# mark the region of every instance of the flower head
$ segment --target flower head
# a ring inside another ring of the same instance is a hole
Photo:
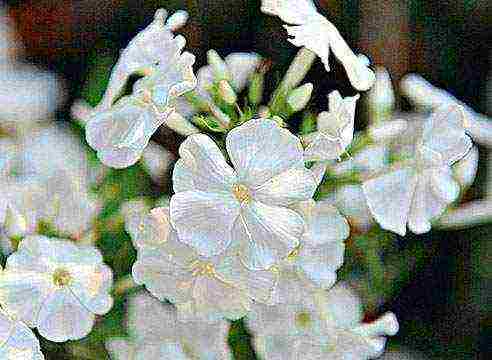
[[[422,133],[415,146],[412,160],[379,175],[375,176],[363,182],[363,189],[370,210],[377,222],[384,228],[395,232],[403,236],[406,232],[406,224],[415,233],[424,233],[430,230],[431,226],[430,221],[443,213],[447,206],[459,196],[459,186],[453,178],[450,166],[465,156],[472,147],[472,141],[464,130],[465,115],[459,106],[451,106],[432,114],[425,123]]]
[[[224,317],[233,319],[237,319],[243,316],[249,311],[252,300],[267,301],[275,285],[276,275],[268,270],[260,271],[251,271],[242,265],[239,258],[234,251],[211,257],[201,256],[192,248],[180,242],[175,231],[169,224],[169,210],[165,208],[155,208],[149,214],[134,220],[129,226],[130,232],[137,248],[138,256],[132,271],[135,281],[140,284],[145,284],[147,288],[153,295],[162,300],[168,299],[177,306],[179,319],[186,321],[195,321],[199,319],[206,322],[213,322]]]
[[[361,304],[354,294],[345,287],[339,285],[327,292],[305,292],[302,297],[303,301],[296,305],[269,306],[258,305],[248,318],[248,325],[255,335],[255,348],[264,358],[273,359],[302,359],[312,360],[324,358],[335,359],[355,359],[359,360],[372,359],[381,355],[385,345],[387,335],[394,335],[398,330],[398,323],[393,313],[387,313],[373,323],[367,324],[361,324],[362,315]]]
[[[176,99],[195,88],[197,81],[192,69],[195,59],[193,55],[183,51],[186,41],[182,36],[174,36],[171,31],[173,27],[165,26],[164,22],[166,13],[162,9],[157,11],[154,21],[150,26],[141,33],[137,35],[123,52],[118,63],[113,71],[105,96],[94,112],[86,127],[86,138],[90,146],[98,151],[98,156],[103,163],[111,167],[122,168],[132,165],[139,159],[150,138],[160,125],[166,122],[175,111]],[[145,76],[135,83],[132,95],[124,97],[113,104],[130,75],[141,71]]]
[[[287,206],[311,198],[317,185],[312,174],[304,165],[303,153],[299,139],[272,121],[264,119],[251,120],[229,132],[226,141],[227,151],[234,168],[229,165],[215,143],[206,135],[194,135],[187,138],[180,148],[181,159],[176,163],[173,176],[175,194],[170,203],[171,222],[177,231],[180,241],[193,247],[202,256],[213,256],[222,253],[233,243],[238,244],[241,260],[251,269],[266,269],[288,254],[297,247],[305,225],[301,216]]]
[[[22,240],[17,251],[8,257],[5,270],[0,277],[0,304],[11,313],[31,327],[36,327],[42,336],[52,341],[62,342],[71,339],[79,339],[87,335],[91,331],[96,314],[102,315],[109,311],[112,305],[112,299],[109,294],[112,281],[112,273],[109,267],[103,264],[101,254],[94,247],[86,246],[78,246],[69,241],[48,238],[43,236],[28,236]]]

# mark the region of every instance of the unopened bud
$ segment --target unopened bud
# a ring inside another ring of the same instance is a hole
[[[6,235],[10,238],[19,237],[23,237],[27,232],[27,223],[26,219],[16,208],[11,206],[7,206],[5,218],[4,227]]]
[[[377,67],[375,73],[376,79],[373,86],[368,93],[368,104],[370,115],[370,121],[373,123],[378,123],[389,118],[394,111],[395,103],[395,96],[393,87],[390,76],[387,70],[382,67]]]
[[[184,26],[186,23],[189,17],[188,13],[183,10],[181,10],[176,12],[166,20],[166,27],[170,29],[171,31],[175,31]]]
[[[307,83],[295,89],[290,92],[287,98],[287,103],[290,108],[291,112],[297,112],[303,110],[307,105],[311,98],[312,93],[313,89],[313,85],[311,83]]]
[[[264,73],[260,72],[256,72],[251,76],[248,94],[248,97],[251,104],[257,105],[261,103],[262,101],[264,89],[264,79],[265,77]]]
[[[221,80],[218,85],[218,91],[220,96],[227,104],[231,105],[235,104],[237,100],[237,96],[235,92],[229,83],[225,80]]]
[[[219,125],[223,128],[227,129],[230,125],[231,121],[230,117],[222,111],[219,107],[212,103],[210,104],[209,105],[209,110],[218,121]]]
[[[208,62],[212,69],[213,74],[216,81],[225,80],[230,80],[231,77],[227,65],[217,52],[214,50],[209,50],[207,53],[207,58]]]
[[[166,120],[165,123],[169,128],[184,136],[187,136],[198,133],[201,131],[181,115],[175,111],[169,115]]]

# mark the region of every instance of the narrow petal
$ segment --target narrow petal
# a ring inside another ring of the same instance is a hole
[[[286,129],[281,129],[274,121],[263,119],[251,120],[229,132],[226,141],[227,150],[233,164],[237,172],[239,181],[244,182],[247,186],[255,187],[263,184],[277,175],[293,167],[296,167],[303,162],[303,152],[300,140]]]
[[[414,173],[414,170],[410,168],[402,168],[371,179],[364,182],[362,186],[369,208],[372,214],[376,220],[384,229],[392,231],[404,236],[406,232],[406,225],[408,218],[412,200],[417,184],[417,178]]]
[[[246,266],[253,270],[259,270],[268,268],[281,259],[285,257],[297,247],[301,236],[305,228],[305,224],[301,216],[294,211],[289,209],[271,206],[257,202],[252,202],[242,213],[241,220],[237,225],[235,231],[235,235],[242,248],[241,256]]]
[[[170,207],[171,220],[172,224],[177,231],[180,241],[196,249],[199,254],[206,256],[210,256],[219,254],[227,248],[231,241],[231,231],[234,223],[239,214],[240,204],[230,193],[208,193],[200,191],[186,191],[174,195],[171,200]]]

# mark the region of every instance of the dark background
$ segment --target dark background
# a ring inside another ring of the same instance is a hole
[[[214,47],[222,56],[234,51],[255,51],[274,62],[268,81],[271,89],[297,50],[288,43],[279,19],[260,14],[260,0],[173,0],[169,1],[89,0],[33,0],[29,1],[8,1],[10,15],[15,18],[17,28],[27,48],[27,61],[46,67],[62,75],[68,82],[69,94],[68,101],[58,114],[59,122],[68,120],[70,103],[81,96],[95,105],[104,89],[105,82],[121,48],[140,30],[150,22],[156,9],[162,6],[168,10],[186,9],[192,17],[182,32],[188,40],[188,47],[197,57],[197,65],[204,65],[206,50]],[[446,89],[478,111],[489,114],[492,109],[492,94],[487,94],[487,78],[491,79],[492,0],[407,0],[395,1],[357,0],[322,0],[317,3],[355,50],[367,54],[374,64],[388,67],[395,84],[406,72],[418,72],[435,84]],[[390,348],[402,346],[419,351],[429,359],[488,359],[492,354],[492,227],[485,225],[474,229],[455,232],[434,232],[429,235],[398,239],[398,243],[408,251],[401,255],[414,258],[415,262],[406,275],[393,284],[392,296],[374,311],[393,310],[401,323],[401,332],[391,341]],[[335,87],[345,95],[353,93],[343,69],[332,60],[332,71],[328,74],[318,61],[307,76],[315,83],[314,107],[323,108],[326,104],[325,95]],[[480,149],[482,162],[479,171],[478,184],[471,190],[470,197],[485,196],[483,185],[487,182],[485,149]],[[156,139],[175,150],[178,140],[165,131],[157,134]],[[402,109],[408,109],[408,103],[399,99]]]

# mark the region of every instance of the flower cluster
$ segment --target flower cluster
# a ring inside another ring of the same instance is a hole
[[[78,101],[72,111],[85,127],[85,138],[105,166],[120,169],[130,167],[142,159],[143,167],[158,186],[167,185],[166,172],[172,168],[172,194],[150,205],[143,199],[125,195],[126,204],[108,203],[94,227],[104,196],[94,200],[90,187],[105,175],[117,177],[115,172],[102,167],[92,168],[85,151],[68,129],[52,124],[34,125],[0,138],[0,238],[6,262],[0,273],[0,357],[6,359],[43,360],[36,333],[53,343],[82,339],[90,333],[97,321],[133,288],[144,285],[147,290],[130,296],[124,335],[103,340],[112,359],[187,359],[226,360],[232,356],[227,344],[229,321],[244,319],[252,335],[255,351],[265,359],[373,359],[383,354],[387,337],[396,334],[399,327],[395,314],[387,312],[371,323],[364,321],[362,300],[341,278],[355,284],[361,279],[339,272],[349,258],[346,251],[362,233],[370,241],[371,234],[387,230],[405,236],[407,227],[416,234],[428,232],[474,180],[479,156],[468,131],[477,127],[469,122],[477,114],[439,92],[429,100],[430,114],[404,114],[395,112],[395,98],[388,73],[381,69],[372,70],[366,57],[354,54],[333,24],[320,14],[311,0],[262,0],[261,11],[284,20],[290,42],[301,49],[268,104],[262,104],[269,63],[253,52],[232,53],[223,58],[213,49],[207,53],[208,64],[194,73],[194,56],[185,50],[185,38],[174,33],[187,22],[187,12],[179,11],[168,18],[166,10],[158,9],[151,24],[131,40],[115,65],[102,100],[94,109]],[[357,91],[368,91],[369,127],[356,133],[356,108],[361,95],[343,96],[336,89],[327,94],[328,110],[316,114],[308,106],[315,85],[301,82],[317,56],[329,71],[328,57],[330,49],[345,68],[350,82]],[[162,124],[185,137],[176,156],[150,139]],[[123,223],[136,251],[136,259],[120,259],[132,245],[123,230]],[[414,77],[404,82],[408,97],[417,98],[411,89],[420,84]],[[120,225],[127,245],[115,240],[111,232]],[[12,61],[0,42],[0,61]],[[131,77],[137,77],[130,94],[124,93]],[[76,349],[77,343],[69,342],[67,348]]]

